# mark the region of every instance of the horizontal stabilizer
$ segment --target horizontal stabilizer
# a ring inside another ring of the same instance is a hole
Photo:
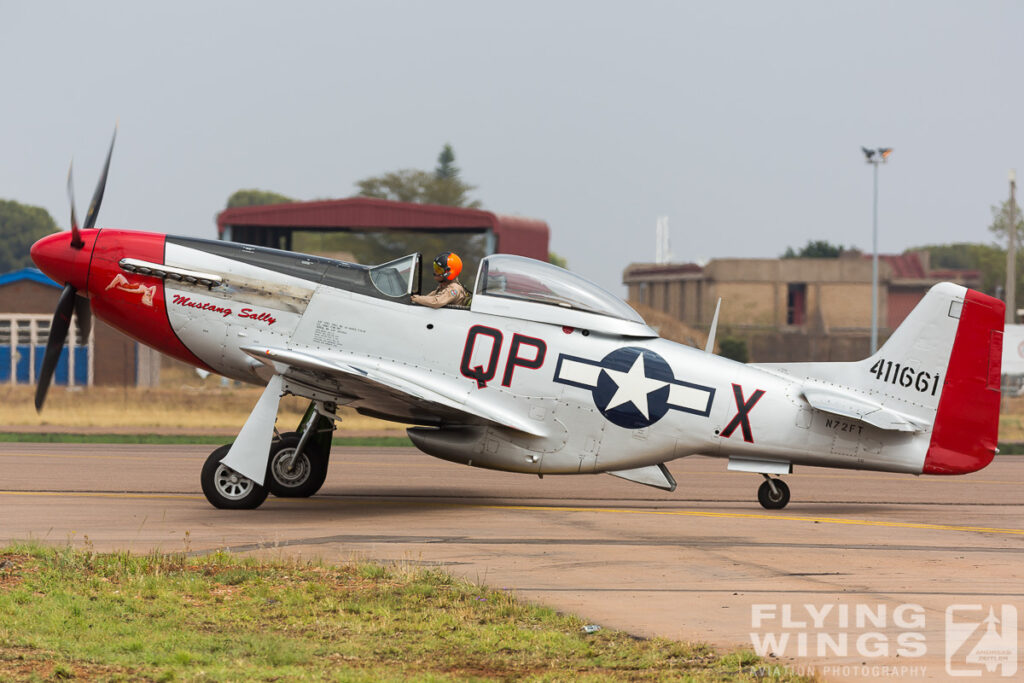
[[[802,393],[804,397],[813,408],[866,423],[883,430],[908,432],[923,432],[929,425],[910,418],[880,404],[860,396],[839,390],[817,386],[804,386]]]
[[[676,487],[676,482],[664,464],[660,464],[645,467],[627,470],[609,471],[608,474],[641,484],[669,491],[674,491]]]

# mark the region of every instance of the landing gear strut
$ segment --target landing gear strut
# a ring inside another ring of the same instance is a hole
[[[254,509],[264,502],[269,492],[279,497],[309,497],[318,492],[326,479],[334,422],[337,418],[334,404],[323,404],[313,401],[302,418],[297,431],[281,434],[271,442],[263,486],[221,463],[231,448],[230,444],[216,448],[206,460],[201,475],[202,490],[213,507],[224,509]]]
[[[270,492],[279,497],[308,497],[314,495],[321,487],[325,480],[327,474],[329,455],[321,452],[309,443],[303,444],[303,440],[297,432],[290,432],[282,435],[272,443],[265,482]]]
[[[301,420],[297,431],[284,433],[272,442],[266,471],[265,484],[269,491],[278,497],[309,497],[319,491],[326,478],[335,418],[334,405],[320,406],[313,400]]]
[[[771,477],[767,474],[761,474],[766,479],[760,486],[758,490],[758,500],[764,509],[775,510],[783,509],[788,503],[790,499],[790,493],[788,485],[780,479]]]

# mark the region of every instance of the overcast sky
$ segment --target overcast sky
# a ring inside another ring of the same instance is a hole
[[[350,196],[359,178],[401,168],[432,169],[442,145],[452,143],[464,178],[489,211],[541,218],[551,226],[551,249],[567,258],[570,268],[621,294],[621,271],[630,262],[654,261],[656,218],[668,215],[675,261],[692,261],[721,257],[775,257],[814,238],[871,250],[872,177],[859,146],[892,146],[896,151],[880,172],[880,251],[895,252],[926,243],[989,241],[990,207],[1008,197],[1007,170],[1024,166],[1023,2],[959,2],[485,2],[27,2],[0,0],[0,197],[46,208],[63,228],[70,222],[64,186],[68,162],[74,157],[79,216],[85,213],[116,120],[120,130],[99,225],[214,238],[215,216],[237,188],[262,188],[303,199]]]

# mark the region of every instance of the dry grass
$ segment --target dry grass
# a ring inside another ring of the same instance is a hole
[[[160,432],[188,431],[237,432],[260,397],[262,387],[225,383],[217,376],[201,378],[185,366],[174,363],[161,372],[161,386],[153,388],[101,387],[51,387],[43,411],[37,414],[33,403],[34,387],[0,385],[0,430],[14,431],[22,429],[36,431],[51,428],[55,431],[92,430],[97,428],[150,430]],[[358,415],[354,411],[342,409],[338,431],[393,433],[400,437],[405,426]],[[289,395],[282,398],[277,427],[282,431],[295,430],[309,402]]]
[[[661,337],[678,343],[703,349],[707,341],[707,333],[697,330],[686,325],[676,318],[670,315],[646,305],[630,302],[630,304]]]
[[[34,388],[27,386],[0,385],[0,431],[41,430],[48,428],[64,431],[79,429],[140,429],[160,432],[197,431],[236,433],[258,400],[262,389],[256,386],[223,384],[220,377],[201,378],[184,365],[176,364],[164,368],[160,387],[148,389],[113,387],[73,388],[51,387],[43,413],[37,415],[33,404]],[[998,441],[1005,443],[1024,443],[1024,397],[1007,397],[1002,400]],[[351,410],[341,409],[342,420],[338,425],[339,432],[368,433],[402,436],[406,426],[359,415]],[[277,427],[283,431],[294,430],[308,403],[291,396],[282,398]],[[705,337],[675,321],[681,328],[673,331],[680,340],[689,337],[702,344]]]
[[[58,386],[51,390],[43,411],[37,414],[34,407],[32,387],[6,386],[0,389],[0,400],[4,406],[0,420],[4,425],[31,427],[137,427],[206,429],[239,428],[260,396],[259,388],[234,388],[140,389],[109,387],[95,387],[70,390]],[[283,424],[298,423],[302,408],[290,401],[283,401],[280,419]]]
[[[1002,399],[999,427],[999,442],[1004,443],[1017,443],[1024,442],[1024,397],[1006,397]]]

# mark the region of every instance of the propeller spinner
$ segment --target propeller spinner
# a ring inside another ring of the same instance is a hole
[[[77,295],[78,289],[86,286],[84,274],[88,268],[82,269],[84,264],[73,251],[69,253],[67,249],[80,251],[86,246],[77,222],[73,189],[72,172],[69,167],[68,180],[68,194],[71,207],[71,224],[70,239],[65,245],[59,244],[67,240],[67,233],[49,236],[32,247],[32,259],[52,276],[51,270],[60,272],[65,285],[60,297],[52,320],[36,390],[35,403],[37,411],[41,411],[62,350],[66,342],[73,312],[85,338],[90,334],[92,314],[88,299]],[[102,201],[117,131],[115,128],[103,169],[81,230],[89,230],[94,228]],[[54,253],[57,247],[63,253]],[[43,267],[45,261],[51,268]]]

